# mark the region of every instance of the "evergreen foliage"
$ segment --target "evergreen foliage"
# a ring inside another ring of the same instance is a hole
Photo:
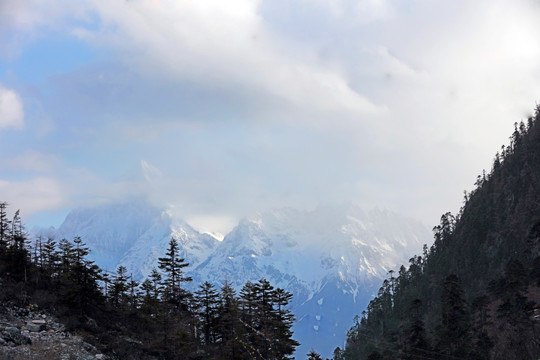
[[[491,172],[478,175],[473,192],[465,193],[465,201],[458,214],[445,213],[441,218],[440,224],[434,227],[434,243],[429,249],[425,246],[422,256],[412,256],[407,267],[401,265],[396,278],[392,270],[375,298],[371,301],[363,315],[349,331],[345,348],[334,351],[334,360],[396,359],[540,359],[540,322],[538,318],[538,304],[540,295],[540,105],[533,116],[525,123],[516,123],[508,146],[503,146],[500,153],[496,154]]]
[[[311,349],[311,351],[306,355],[308,356],[307,360],[322,360],[322,358],[320,354],[318,353],[313,349]]]
[[[124,266],[119,266],[111,277],[87,258],[90,250],[79,236],[72,240],[36,239],[35,246],[31,250],[18,210],[12,220],[8,220],[6,202],[0,202],[0,280],[3,285],[0,300],[3,304],[14,303],[19,306],[38,304],[63,319],[69,330],[81,332],[89,341],[113,358],[124,359],[250,359],[277,360],[290,359],[298,343],[293,339],[291,328],[295,320],[288,307],[292,295],[282,289],[276,289],[266,280],[246,284],[240,297],[227,282],[218,290],[207,281],[193,294],[183,288],[183,283],[192,280],[183,274],[188,264],[179,256],[180,250],[176,239],[171,239],[166,254],[158,260],[160,272],[156,269],[140,284],[132,279]]]
[[[184,276],[184,270],[188,265],[183,258],[179,258],[179,247],[177,241],[173,238],[171,238],[168,249],[164,257],[158,259],[159,263],[159,267],[165,275],[162,285],[163,296],[169,305],[176,309],[187,309],[187,298],[191,295],[182,288],[182,283],[190,281],[193,279]]]

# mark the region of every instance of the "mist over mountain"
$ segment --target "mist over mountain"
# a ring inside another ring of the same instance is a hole
[[[422,224],[386,210],[365,211],[355,204],[321,205],[310,212],[287,208],[260,213],[243,219],[221,242],[211,235],[199,232],[182,220],[174,218],[168,211],[155,207],[140,199],[125,202],[73,210],[57,231],[56,238],[81,236],[91,250],[89,257],[106,270],[113,271],[117,265],[124,265],[136,280],[147,277],[163,255],[171,237],[178,241],[182,257],[191,265],[185,271],[195,280],[187,287],[192,291],[197,291],[195,285],[207,281],[220,287],[226,281],[238,289],[248,281],[255,282],[262,278],[294,294],[292,309],[298,319],[294,327],[295,338],[302,344],[297,353],[304,354],[313,346],[327,356],[342,342],[353,316],[376,294],[378,285],[388,272],[420,250],[423,244],[430,242],[431,234]]]

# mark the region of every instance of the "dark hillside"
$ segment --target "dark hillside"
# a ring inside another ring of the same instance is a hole
[[[516,125],[509,144],[496,154],[491,172],[479,175],[473,191],[465,195],[464,205],[457,216],[447,213],[441,217],[441,223],[434,228],[434,244],[421,255],[412,257],[408,268],[402,266],[398,273],[390,272],[378,294],[349,333],[345,350],[336,349],[335,359],[536,359],[540,356],[540,323],[536,306],[539,300],[540,246],[540,107],[537,107],[535,117]]]

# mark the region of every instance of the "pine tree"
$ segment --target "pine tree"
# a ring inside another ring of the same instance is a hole
[[[189,277],[185,277],[183,269],[189,265],[185,263],[184,259],[179,257],[179,249],[177,241],[173,238],[171,238],[168,249],[164,257],[158,259],[160,269],[165,273],[165,277],[162,282],[164,300],[175,309],[181,309],[186,310],[188,306],[187,303],[187,299],[190,295],[187,291],[182,288],[182,283],[193,280]]]
[[[306,355],[308,356],[307,360],[322,360],[322,358],[320,354],[318,353],[313,349],[311,349],[309,353]]]
[[[27,235],[24,230],[20,216],[20,211],[17,210],[11,222],[11,228],[7,237],[8,246],[6,250],[5,257],[4,270],[17,282],[24,282],[26,283],[30,275],[31,267],[32,265],[29,252],[27,246]]]
[[[292,338],[293,333],[291,329],[294,324],[295,318],[294,316],[288,307],[293,295],[278,287],[273,293],[273,297],[275,309],[276,324],[274,332],[276,340],[274,347],[276,350],[276,358],[281,359],[285,359],[294,353],[295,349],[299,344],[297,341]]]
[[[240,319],[240,308],[235,291],[229,283],[226,281],[220,290],[219,298],[216,340],[220,345],[220,352],[216,356],[217,359],[225,360],[232,359],[242,359],[241,353],[243,353],[243,349],[247,344],[242,341],[243,335],[245,329],[242,325]]]
[[[0,259],[7,250],[8,245],[10,237],[9,230],[11,227],[11,222],[7,216],[7,210],[8,202],[0,202]]]
[[[20,215],[20,210],[17,210],[15,213],[11,222],[11,237],[16,247],[21,248],[24,246],[24,242],[20,244],[20,240],[21,240],[26,237],[24,231],[24,229]]]
[[[489,284],[489,290],[502,301],[497,310],[497,318],[504,323],[505,337],[501,341],[497,342],[495,352],[505,352],[507,359],[534,358],[540,351],[540,342],[536,335],[535,322],[532,317],[534,307],[534,303],[528,300],[526,296],[527,286],[527,272],[521,262],[512,258],[506,265],[505,269],[504,276]],[[537,339],[532,341],[525,339]]]
[[[130,309],[133,313],[137,308],[139,304],[138,293],[136,290],[140,283],[134,280],[133,281],[133,277],[131,273],[127,285],[129,292],[128,301],[130,308]]]
[[[150,274],[142,283],[140,287],[140,291],[139,296],[141,299],[140,304],[140,308],[142,312],[146,315],[151,317],[156,315],[160,312],[161,308],[160,299],[160,285],[162,277],[160,273],[154,268]]]
[[[258,290],[256,285],[248,280],[244,285],[240,291],[241,304],[242,312],[242,319],[247,325],[252,326],[256,325],[255,321],[257,305],[258,295]]]
[[[33,261],[36,267],[38,267],[40,271],[44,268],[44,251],[43,237],[40,235],[38,235],[34,242],[33,250],[34,252],[33,257]]]
[[[128,281],[127,270],[125,266],[120,265],[117,269],[116,274],[113,279],[109,287],[109,291],[108,292],[113,306],[118,309],[124,309],[128,302],[127,292],[129,288]]]
[[[447,276],[444,282],[441,298],[442,307],[441,322],[438,339],[437,348],[443,354],[466,359],[472,348],[470,332],[470,319],[464,295],[459,278],[454,274]]]
[[[408,359],[412,360],[426,355],[426,351],[430,351],[430,347],[426,335],[425,327],[421,311],[422,303],[420,299],[415,299],[412,304],[410,311],[411,320],[407,327],[404,337],[404,359]]]
[[[492,347],[493,348],[494,344],[487,331],[488,324],[491,324],[489,310],[488,311],[489,300],[488,296],[484,295],[475,298],[471,304],[474,316],[473,326],[474,334],[474,340],[472,353],[472,357],[476,360],[489,360]]]
[[[340,347],[336,347],[334,350],[333,355],[333,360],[345,360],[345,358],[344,349],[343,351]]]
[[[68,273],[71,267],[75,260],[75,256],[73,246],[66,238],[60,240],[59,244],[60,254],[60,262],[61,260],[60,269],[62,274],[65,275]]]
[[[56,249],[56,241],[54,241],[54,238],[49,237],[43,245],[43,255],[42,268],[46,276],[51,276],[57,270],[57,266],[60,260],[59,252]]]
[[[199,320],[201,324],[204,342],[205,345],[209,345],[215,343],[216,339],[216,329],[218,314],[218,294],[213,285],[208,282],[204,282],[200,287],[200,288],[195,294],[195,302]]]
[[[150,279],[145,279],[142,283],[140,287],[141,291],[139,295],[141,299],[141,303],[140,308],[142,312],[146,315],[151,316],[156,315],[159,311],[159,299],[155,296],[154,285]]]
[[[160,286],[162,278],[161,274],[156,270],[158,269],[153,268],[151,274],[149,275],[149,279],[151,282],[151,290],[153,294],[153,298],[157,300],[159,300],[160,296]]]
[[[64,302],[71,305],[83,315],[87,313],[91,306],[101,302],[102,299],[98,283],[101,279],[101,269],[91,261],[86,258],[89,252],[89,249],[79,236],[74,238],[73,245],[67,246],[65,242],[63,245],[70,258],[68,262],[69,266],[66,271],[64,278],[66,282],[63,297]]]

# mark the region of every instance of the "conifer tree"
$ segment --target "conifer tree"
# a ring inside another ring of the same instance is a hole
[[[148,279],[150,280],[151,284],[151,290],[153,294],[153,298],[157,300],[159,300],[160,296],[160,286],[162,278],[161,274],[156,270],[158,269],[153,268],[151,274],[150,274]]]
[[[213,285],[208,282],[204,282],[200,287],[200,288],[195,294],[195,302],[197,311],[201,325],[204,342],[207,345],[215,343],[216,339],[215,332],[216,334],[216,329],[218,313],[218,294]]]
[[[139,304],[138,293],[136,290],[140,283],[134,280],[133,281],[133,277],[131,273],[127,285],[129,290],[129,294],[128,301],[130,308],[131,311],[135,311],[137,308]]]
[[[515,259],[510,259],[505,267],[504,276],[494,281],[489,284],[489,290],[495,295],[501,299],[501,303],[497,309],[497,318],[503,321],[505,325],[505,335],[504,339],[496,344],[496,351],[506,353],[508,359],[533,358],[540,352],[540,342],[536,334],[535,323],[533,316],[534,303],[527,300],[526,294],[527,288],[527,273],[524,267],[520,261]],[[524,339],[537,339],[532,341],[527,341]]]
[[[281,289],[276,289],[267,281],[263,279],[256,284],[246,283],[243,301],[245,313],[241,311],[235,290],[227,283],[218,292],[209,282],[204,283],[196,293],[195,309],[188,307],[187,299],[190,294],[181,287],[182,283],[191,280],[184,276],[183,270],[187,264],[180,258],[177,243],[172,239],[165,257],[158,259],[164,277],[155,268],[137,292],[138,285],[123,266],[118,266],[116,275],[110,280],[93,261],[87,260],[90,250],[79,236],[71,242],[65,239],[60,240],[57,248],[55,240],[49,237],[45,243],[39,237],[33,258],[29,256],[27,236],[17,211],[7,231],[6,253],[0,258],[3,269],[2,280],[16,285],[12,289],[25,289],[24,300],[36,299],[61,308],[60,316],[69,316],[69,326],[96,336],[102,346],[121,358],[208,359],[229,359],[242,360],[255,359],[280,360],[289,359],[297,344],[292,338],[291,327],[295,319],[288,307],[292,295]],[[4,286],[0,295],[0,300],[8,299],[11,295]],[[111,312],[109,307],[102,306],[104,298],[119,310]],[[33,281],[23,284],[26,279],[35,280],[38,275],[42,277],[44,286]],[[200,324],[199,329],[195,330],[197,316]],[[55,289],[54,293],[47,294],[48,289]],[[107,333],[97,335],[106,328]],[[32,297],[37,289],[37,298]],[[250,325],[242,319],[249,319]]]
[[[318,353],[313,349],[311,349],[309,353],[306,355],[308,356],[307,360],[322,360],[322,358],[320,354]]]
[[[60,240],[59,244],[60,254],[60,261],[61,259],[60,269],[63,275],[66,275],[69,271],[71,267],[75,260],[75,256],[73,246],[66,238]]]
[[[284,359],[293,354],[296,347],[300,344],[292,338],[293,333],[291,329],[294,324],[295,318],[288,306],[293,296],[291,293],[287,292],[284,289],[278,288],[273,292],[273,297],[275,309],[276,325],[274,330],[276,341],[274,344],[276,351],[276,358],[280,359]]]
[[[239,359],[243,347],[242,340],[244,329],[240,321],[240,309],[236,293],[232,286],[226,281],[220,290],[219,298],[216,340],[219,342],[221,351],[216,355],[217,359],[227,360],[228,359]]]
[[[464,295],[459,278],[454,274],[450,274],[444,281],[441,298],[442,307],[441,322],[438,339],[437,348],[441,353],[455,357],[462,358],[467,358],[472,347],[470,333],[470,319]]]
[[[183,269],[189,265],[185,263],[184,259],[179,257],[179,249],[177,241],[173,238],[171,238],[167,251],[164,257],[158,259],[159,267],[165,274],[165,278],[162,280],[164,300],[174,308],[187,310],[187,301],[186,301],[190,294],[182,288],[182,283],[193,280],[189,277],[185,277]]]
[[[256,315],[254,323],[254,327],[257,331],[252,334],[252,344],[259,349],[262,356],[266,359],[270,359],[274,358],[277,351],[275,347],[278,340],[274,330],[277,325],[273,304],[274,287],[265,279],[261,279],[255,286],[256,294]]]
[[[98,283],[101,278],[101,269],[91,261],[86,258],[89,252],[89,250],[80,237],[76,237],[71,245],[66,239],[60,242],[66,257],[63,261],[65,267],[63,277],[63,281],[64,289],[61,293],[63,302],[71,306],[82,315],[87,314],[91,307],[96,304],[101,302],[101,295]]]
[[[6,252],[8,245],[10,236],[9,231],[11,222],[7,216],[7,206],[8,206],[7,202],[0,202],[0,257]]]
[[[30,254],[27,247],[27,235],[24,230],[20,216],[20,212],[18,209],[14,215],[7,239],[8,241],[8,246],[6,250],[5,263],[5,271],[17,282],[23,281],[26,283],[29,277],[31,269],[31,265]]]
[[[471,305],[474,315],[473,330],[474,328],[474,340],[472,353],[472,357],[476,360],[486,360],[490,359],[490,352],[494,345],[494,344],[488,333],[487,328],[488,324],[491,324],[490,320],[490,316],[488,308],[489,300],[488,296],[484,295],[475,298]]]
[[[158,313],[159,303],[159,299],[154,295],[156,294],[154,286],[150,279],[145,279],[142,283],[140,287],[141,291],[139,295],[141,299],[141,303],[140,308],[143,313],[147,315],[152,316]]]
[[[20,240],[24,238],[25,238],[24,233],[24,229],[20,215],[20,210],[17,210],[15,213],[11,222],[11,237],[16,247],[21,248],[24,246],[24,243],[16,242],[16,240]]]
[[[258,297],[258,290],[257,285],[249,281],[244,284],[244,285],[240,291],[241,304],[242,310],[242,319],[247,325],[252,326],[256,326],[256,313]]]
[[[421,311],[422,303],[420,299],[415,299],[410,310],[411,319],[406,331],[404,338],[404,359],[408,359],[412,360],[421,357],[425,356],[426,352],[430,350],[426,335],[425,327]]]
[[[116,274],[113,279],[110,285],[109,292],[109,296],[111,300],[113,306],[119,309],[123,309],[127,305],[128,299],[127,292],[129,288],[127,270],[125,266],[120,265],[117,269]]]
[[[160,292],[161,274],[153,267],[151,274],[141,283],[139,293],[138,295],[140,304],[140,309],[143,314],[148,317],[154,320],[158,318],[162,309],[160,299]]]
[[[51,276],[55,272],[60,259],[59,253],[56,248],[56,242],[53,237],[49,237],[43,245],[43,254],[42,269],[47,276]]]

